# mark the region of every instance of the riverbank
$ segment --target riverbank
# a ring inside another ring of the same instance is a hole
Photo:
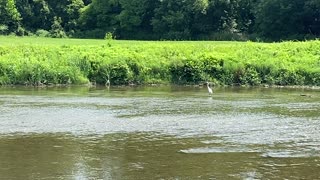
[[[199,42],[189,41],[133,41],[99,40],[59,39],[24,37],[22,38],[1,36],[0,41],[0,85],[29,85],[34,86],[89,84],[97,84],[104,85],[109,80],[112,85],[125,85],[174,84],[183,85],[187,84],[194,85],[204,82],[209,81],[216,85],[279,86],[320,86],[320,55],[318,51],[320,47],[320,41],[294,42],[270,43],[238,42],[223,42],[203,41]]]

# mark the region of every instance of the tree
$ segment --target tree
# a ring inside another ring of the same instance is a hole
[[[50,36],[56,38],[62,38],[66,37],[66,34],[62,26],[61,25],[62,20],[61,19],[60,17],[56,17],[55,15],[53,23],[51,27]]]
[[[7,33],[16,31],[20,25],[21,17],[21,16],[17,9],[15,4],[15,0],[0,0],[0,24],[2,27],[6,27],[7,28],[2,28],[4,32],[2,33]]]
[[[27,29],[32,29],[32,27],[36,27],[34,25],[35,19],[39,18],[39,16],[35,16],[34,11],[35,7],[34,6],[34,1],[26,0],[16,0],[16,6],[18,11],[21,15],[22,18],[21,23],[22,26]]]
[[[209,0],[195,0],[193,4],[192,5],[193,7],[192,8],[196,11],[200,12],[204,14],[206,14],[206,12],[209,7]]]
[[[26,32],[40,32],[40,34],[50,34],[56,37],[68,35],[69,36],[91,38],[103,38],[107,32],[111,33],[118,39],[164,39],[185,40],[190,39],[231,40],[235,38],[246,38],[245,35],[250,34],[258,35],[261,39],[275,41],[290,39],[302,39],[320,37],[320,0],[0,0],[0,33],[5,34],[14,33],[18,35],[22,35]]]
[[[22,21],[22,26],[26,28],[27,30],[35,32],[35,31],[39,29],[50,30],[51,28],[52,23],[54,15],[53,15],[48,3],[46,0],[16,0],[17,2],[17,8],[21,14],[23,18]]]
[[[238,0],[237,3],[237,8],[235,18],[236,18],[237,28],[238,31],[250,34],[251,33],[253,33],[253,29],[255,21],[254,10],[256,2],[255,4],[255,1],[257,0]]]
[[[80,13],[80,9],[84,7],[84,3],[83,0],[55,0],[53,1],[47,0],[51,15],[50,19],[52,19],[55,17],[60,17],[61,19],[60,25],[63,27],[65,31],[74,31],[77,26],[78,26],[77,21],[79,19]]]
[[[305,31],[312,36],[319,36],[320,34],[320,0],[310,0],[306,2],[304,8],[305,16],[303,21],[305,26]]]
[[[259,1],[257,5],[257,9],[255,14],[256,18],[256,30],[261,36],[273,41],[296,38],[300,39],[299,35],[305,34],[304,21],[303,23],[304,17],[304,13],[303,8],[305,4],[305,1],[297,0],[266,0],[264,1]]]
[[[188,8],[188,1],[182,0],[161,0],[158,7],[155,8],[155,14],[153,18],[151,23],[153,27],[153,31],[156,33],[161,34],[160,38],[169,39],[179,40],[184,39],[190,39],[191,37],[191,25],[190,27],[192,20],[192,9]]]
[[[68,2],[70,2],[67,6],[66,11],[65,22],[66,20],[65,30],[68,31],[75,31],[78,26],[78,20],[80,16],[81,11],[80,11],[84,6],[84,4],[83,0],[71,0]]]
[[[150,0],[134,0],[130,1],[126,0],[120,0],[121,10],[120,14],[116,17],[119,22],[121,36],[127,38],[135,38],[144,39],[145,37],[149,37],[152,32],[151,20],[154,15],[153,11],[156,6],[157,2],[158,1]]]
[[[48,31],[51,30],[52,26],[55,21],[54,17],[60,17],[61,21],[60,24],[64,31],[68,32],[75,31],[76,28],[79,28],[77,23],[80,15],[80,9],[84,7],[84,4],[82,0],[57,0],[53,1],[49,0],[16,0],[17,4],[17,8],[23,18],[21,23],[23,27],[25,27],[28,31],[35,32],[38,30],[44,30]]]
[[[117,36],[116,31],[117,30],[119,26],[119,22],[116,17],[120,14],[121,10],[121,8],[118,0],[93,0],[92,3],[86,6],[81,10],[80,21],[81,26],[83,31],[92,31],[95,33],[93,34],[87,34],[90,36],[95,36],[101,38],[103,38],[106,32],[111,32]]]

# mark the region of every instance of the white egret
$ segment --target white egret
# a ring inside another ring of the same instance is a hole
[[[207,84],[207,87],[209,95],[211,95],[213,92],[209,85],[209,82],[205,83]]]
[[[108,78],[105,84],[105,86],[110,87],[110,82]]]

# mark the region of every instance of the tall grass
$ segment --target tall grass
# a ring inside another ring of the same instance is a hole
[[[112,85],[131,84],[169,83],[180,84],[195,84],[205,81],[210,81],[217,84],[234,85],[258,85],[262,84],[279,85],[320,85],[320,41],[294,42],[270,43],[236,42],[223,42],[203,41],[199,42],[185,41],[181,42],[153,41],[119,41],[67,39],[0,37],[0,84],[4,85],[83,84],[93,82],[104,85],[109,79]]]

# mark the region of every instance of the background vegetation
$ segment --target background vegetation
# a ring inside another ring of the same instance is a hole
[[[320,85],[320,41],[269,43],[243,42],[185,41],[124,41],[108,39],[101,40],[61,39],[25,37],[0,37],[0,85],[39,85],[62,84],[85,84],[91,82],[104,85],[108,79],[112,85],[131,84],[171,83],[178,84],[196,84],[206,81],[210,81],[216,84],[229,85],[258,85],[262,84],[277,85]]]
[[[0,0],[0,34],[4,35],[13,34],[21,36],[26,35],[32,36],[57,37],[104,38],[106,33],[112,33],[116,39],[159,40],[163,39],[170,40],[251,40],[275,41],[293,39],[301,40],[308,39],[312,39],[320,36],[320,4],[319,0]]]

